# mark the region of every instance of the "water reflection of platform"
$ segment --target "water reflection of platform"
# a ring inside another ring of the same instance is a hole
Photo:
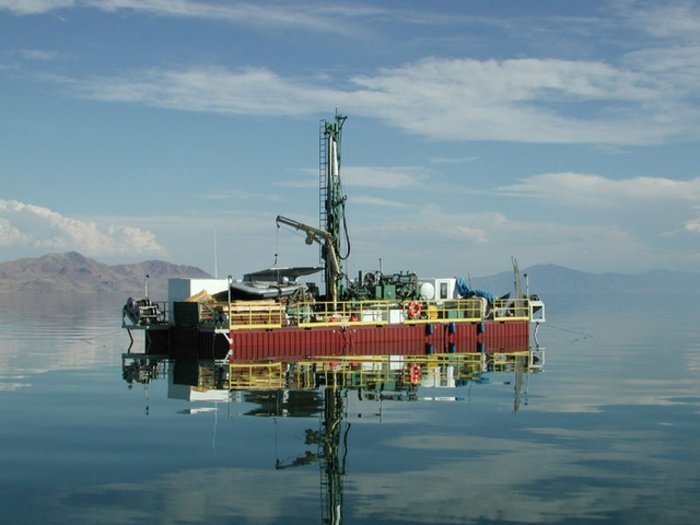
[[[351,419],[365,423],[385,423],[385,406],[399,407],[395,402],[410,401],[457,401],[466,398],[458,393],[461,387],[476,383],[489,383],[488,376],[492,374],[515,374],[513,410],[518,411],[526,375],[543,371],[544,349],[492,354],[487,353],[411,355],[339,356],[317,357],[288,362],[270,361],[235,362],[206,360],[177,360],[158,358],[145,354],[123,354],[123,377],[130,385],[168,378],[168,398],[194,402],[187,408],[178,410],[179,414],[191,415],[214,412],[214,430],[220,401],[227,402],[229,417],[234,415],[279,418],[318,418],[318,423],[305,428],[303,443],[296,438],[291,453],[275,455],[274,470],[294,469],[317,463],[320,470],[320,517],[323,524],[342,522],[344,502],[344,481],[350,446]],[[418,395],[423,388],[427,395]]]
[[[493,372],[528,374],[542,372],[545,356],[543,348],[523,351],[491,354],[483,353],[412,355],[338,356],[317,357],[290,362],[278,361],[227,362],[207,360],[170,360],[145,354],[123,354],[123,378],[130,383],[147,383],[160,377],[169,377],[168,396],[175,399],[196,400],[227,400],[229,391],[288,390],[314,390],[325,387],[382,392],[414,392],[421,388],[455,388],[471,383],[487,382],[486,374]]]

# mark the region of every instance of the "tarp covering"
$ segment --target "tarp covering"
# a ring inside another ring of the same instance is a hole
[[[246,274],[245,273],[243,280],[247,282],[250,281],[259,281],[280,282],[282,278],[287,278],[291,280],[296,280],[298,277],[312,274],[323,270],[323,267],[274,267]]]
[[[473,296],[486,298],[489,303],[493,305],[494,297],[491,293],[485,291],[479,290],[474,290],[470,289],[466,281],[461,277],[456,277],[456,289],[460,296],[465,297],[473,297]]]

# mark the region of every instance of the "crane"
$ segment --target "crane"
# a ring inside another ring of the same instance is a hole
[[[309,245],[317,243],[324,247],[324,259],[327,274],[330,278],[326,281],[327,290],[327,294],[334,305],[338,299],[339,282],[341,278],[341,270],[339,261],[334,244],[334,239],[332,234],[328,232],[280,215],[275,219],[278,227],[282,224],[289,226],[306,234],[305,242]]]

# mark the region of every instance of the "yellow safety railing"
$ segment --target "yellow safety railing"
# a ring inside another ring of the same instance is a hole
[[[519,369],[526,372],[532,365],[531,356],[531,352],[527,351],[520,351],[522,352],[498,353],[491,355],[491,368],[493,371],[502,372]]]
[[[461,299],[438,303],[430,301],[359,301],[318,302],[297,311],[292,310],[288,311],[291,324],[306,327],[328,325],[379,325],[405,323],[414,324],[440,322],[447,323],[453,321],[467,321],[476,322],[484,318],[485,310],[480,299]]]
[[[493,319],[499,321],[514,321],[529,320],[530,311],[529,310],[529,300],[526,298],[516,298],[514,299],[495,299],[492,310]]]
[[[400,311],[399,303],[390,301],[374,301],[353,301],[317,302],[312,305],[296,310],[290,309],[290,320],[292,324],[304,327],[331,325],[381,325],[393,322],[400,322],[398,318],[391,318],[397,316]]]
[[[285,387],[286,379],[286,367],[280,362],[253,362],[249,363],[229,363],[228,386],[229,390],[246,389],[279,389]]]
[[[290,383],[299,388],[316,388],[319,384],[319,378],[322,385],[333,386],[363,387],[380,382],[387,382],[396,371],[390,367],[385,357],[373,358],[373,356],[363,356],[358,359],[348,360],[341,358],[337,360],[332,358],[324,359],[318,359],[296,362],[291,368],[289,377]]]
[[[270,329],[288,326],[296,326],[305,328],[327,326],[383,325],[392,324],[418,324],[464,322],[478,322],[485,319],[491,319],[504,322],[528,320],[530,314],[528,298],[508,299],[496,299],[490,308],[485,301],[479,298],[469,298],[438,302],[430,301],[350,301],[299,303],[286,306],[277,302],[259,301],[241,301],[231,304],[227,311],[229,312],[229,330],[259,329]]]
[[[477,322],[485,318],[487,313],[485,303],[477,298],[470,298],[445,301],[440,303],[429,301],[409,301],[405,307],[406,315],[405,322],[411,324],[446,323],[458,321]]]
[[[275,328],[279,328],[287,325],[287,318],[284,305],[271,301],[237,301],[228,305],[228,308],[224,305],[224,312],[229,313],[229,330],[251,329],[264,328],[262,329]]]
[[[413,385],[420,383],[423,378],[440,384],[447,383],[448,377],[453,380],[468,380],[483,372],[490,371],[502,372],[519,369],[525,372],[536,371],[537,367],[531,360],[529,351],[517,351],[519,352],[491,354],[482,353],[446,354],[435,354],[423,356],[331,356],[300,361],[290,364],[287,387],[302,389],[316,388],[321,384],[333,387],[358,388],[371,388],[380,384]]]
[[[455,381],[472,379],[479,374],[486,371],[501,372],[517,371],[536,373],[542,369],[543,356],[539,354],[539,362],[534,361],[535,353],[530,351],[516,351],[514,352],[488,354],[479,352],[456,354],[407,355],[381,356],[326,356],[286,363],[274,361],[230,363],[227,381],[229,390],[273,390],[287,388],[306,390],[318,388],[321,384],[328,387],[359,388],[374,388],[381,384],[401,386],[418,385],[424,379],[442,384],[447,382],[448,378]]]

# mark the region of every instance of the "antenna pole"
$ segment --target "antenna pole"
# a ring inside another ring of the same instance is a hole
[[[215,230],[214,233],[214,277],[218,279],[218,258],[217,239],[217,234]]]

